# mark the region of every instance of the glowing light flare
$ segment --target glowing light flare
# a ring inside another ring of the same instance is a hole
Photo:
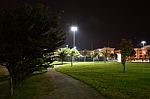
[[[142,44],[145,44],[147,42],[145,41],[141,41]]]
[[[71,31],[77,31],[79,29],[75,26],[72,26],[71,29]]]

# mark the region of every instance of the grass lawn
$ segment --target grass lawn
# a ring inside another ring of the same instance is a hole
[[[44,74],[36,74],[31,76],[27,78],[19,85],[15,91],[15,92],[14,96],[13,96],[9,98],[8,97],[8,91],[9,93],[8,86],[8,81],[6,81],[0,82],[0,99],[40,99],[39,97],[43,95],[47,95],[52,91],[54,90],[54,86],[52,82],[50,81],[50,77],[47,76],[46,73],[42,73]]]
[[[101,62],[94,62],[96,63],[90,62],[77,62],[79,63],[74,63],[73,67],[70,66],[70,64],[66,64],[63,66],[58,67],[56,70],[62,72],[71,76],[84,82],[88,84],[94,88],[101,94],[106,97],[110,99],[150,99],[150,63],[127,63],[126,66],[126,73],[122,73],[123,69],[121,64],[116,62],[109,62],[105,63]]]
[[[9,92],[8,94],[9,91],[9,87],[8,84],[9,84],[7,80],[5,81],[0,81],[0,99],[8,99]],[[0,76],[0,78],[1,78],[1,77]]]

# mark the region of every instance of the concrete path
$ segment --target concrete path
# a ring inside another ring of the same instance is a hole
[[[74,79],[69,76],[66,75],[58,72],[53,69],[49,69],[47,73],[49,76],[50,74],[50,78],[53,82],[54,81],[55,86],[55,90],[54,91],[49,94],[51,95],[46,96],[42,96],[41,99],[106,99],[102,96],[96,91],[92,88],[85,84],[80,81]]]

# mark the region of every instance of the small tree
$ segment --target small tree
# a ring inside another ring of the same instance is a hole
[[[126,39],[122,39],[120,44],[121,52],[121,62],[123,66],[123,71],[124,73],[126,69],[125,66],[126,61],[127,57],[132,55],[133,47],[133,45],[131,41]]]
[[[104,62],[106,63],[108,55],[107,48],[106,46],[105,49],[100,52],[102,53],[104,58]]]
[[[84,52],[82,54],[84,57],[84,63],[86,61],[87,53],[88,53],[86,49],[82,51]]]
[[[75,57],[80,55],[79,51],[77,49],[73,48],[71,50],[70,48],[70,53],[69,53],[71,57],[71,66],[73,66],[73,62]]]
[[[95,60],[95,59],[99,57],[99,51],[98,50],[94,50],[92,53],[93,63]]]
[[[69,53],[70,49],[68,48],[61,48],[57,50],[56,53],[58,56],[59,54],[59,58],[61,59],[62,65],[65,58]]]

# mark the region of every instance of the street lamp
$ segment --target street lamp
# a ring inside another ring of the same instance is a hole
[[[145,53],[143,52],[145,52],[144,45],[146,42],[147,41],[141,41],[142,45],[143,43],[142,54],[142,61],[143,63]]]
[[[72,26],[71,29],[72,32],[73,30],[73,47],[76,48],[75,43],[75,32],[79,29],[75,26]]]
[[[146,41],[141,41],[141,42],[143,45],[144,48],[144,43],[145,45]]]

